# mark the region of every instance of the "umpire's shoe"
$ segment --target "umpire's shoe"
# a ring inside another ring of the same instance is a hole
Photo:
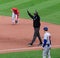
[[[42,43],[39,43],[38,46],[42,46]]]
[[[28,43],[28,46],[31,47],[32,45],[32,43]]]

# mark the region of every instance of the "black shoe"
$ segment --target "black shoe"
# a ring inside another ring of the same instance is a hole
[[[29,43],[28,46],[31,47],[32,45],[32,43]]]
[[[15,21],[16,25],[18,22],[16,19]]]

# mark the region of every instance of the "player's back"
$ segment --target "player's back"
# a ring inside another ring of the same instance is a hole
[[[47,43],[47,44],[51,44],[50,43],[51,34],[48,32],[47,32],[43,35],[46,37]]]

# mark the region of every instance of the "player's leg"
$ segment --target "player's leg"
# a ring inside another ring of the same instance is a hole
[[[42,57],[43,55],[43,58],[46,58],[46,49],[44,47],[43,53]]]
[[[50,48],[48,51],[48,58],[51,58],[50,52]]]
[[[48,48],[47,44],[44,48],[43,53],[43,58],[46,58],[48,49]]]
[[[12,13],[12,24],[15,24],[15,15],[16,14]]]
[[[15,14],[16,20],[15,18],[15,23],[18,24],[18,16],[19,15]]]

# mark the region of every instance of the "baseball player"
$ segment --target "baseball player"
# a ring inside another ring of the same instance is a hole
[[[27,11],[28,15],[33,19],[33,23],[34,33],[33,38],[31,42],[32,43],[27,44],[30,46],[32,46],[38,36],[39,42],[38,46],[41,45],[42,45],[42,40],[39,32],[41,24],[40,22],[40,18],[37,11],[36,10],[33,16],[27,9]]]
[[[51,35],[48,31],[48,27],[44,27],[43,30],[44,30],[44,34],[43,45],[42,44],[43,50],[43,58],[47,58],[45,57],[48,56],[48,58],[51,58],[50,54],[51,42]]]
[[[12,24],[14,24],[18,23],[19,13],[19,12],[17,8],[13,8],[11,9],[12,11]]]

